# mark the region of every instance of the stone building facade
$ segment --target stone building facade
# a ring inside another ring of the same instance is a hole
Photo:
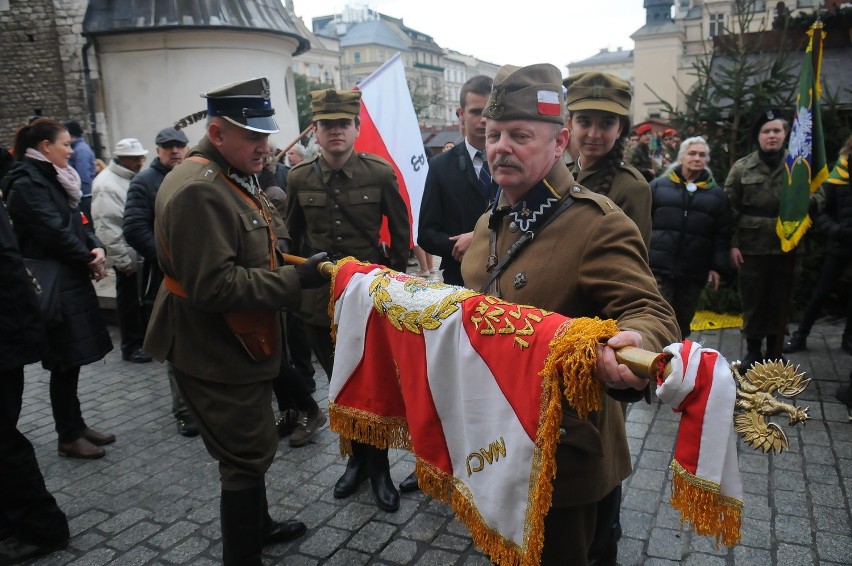
[[[0,130],[0,144],[11,145],[17,128],[26,123],[30,116],[37,114],[63,120],[76,118],[85,128],[88,122],[82,59],[82,50],[86,40],[81,36],[83,18],[87,4],[87,0],[1,0],[0,5],[0,34],[2,41],[2,55],[0,59]]]

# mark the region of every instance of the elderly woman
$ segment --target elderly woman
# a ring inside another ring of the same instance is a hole
[[[709,284],[714,291],[718,289],[721,272],[725,271],[729,259],[731,228],[731,214],[727,196],[722,188],[715,182],[708,166],[710,149],[703,137],[691,137],[682,143],[675,161],[662,176],[651,182],[652,204],[652,234],[649,252],[649,261],[661,293],[674,309],[682,336],[686,338],[690,333],[690,324],[695,313],[702,289]]]
[[[60,456],[90,459],[104,457],[105,451],[101,446],[115,441],[115,436],[92,430],[84,421],[77,392],[81,366],[100,360],[112,349],[111,340],[101,315],[97,298],[91,280],[105,278],[105,252],[88,219],[79,209],[82,195],[79,175],[67,164],[72,151],[70,135],[63,125],[51,119],[41,118],[18,130],[15,139],[15,156],[19,160],[4,180],[4,196],[24,258],[52,262],[58,271],[61,320],[48,328],[47,350],[42,360],[43,366],[50,371],[50,397],[58,438],[58,452]]]

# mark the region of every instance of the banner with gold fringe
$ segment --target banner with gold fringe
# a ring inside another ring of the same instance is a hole
[[[543,543],[543,520],[550,507],[563,394],[581,415],[600,408],[602,387],[592,376],[596,361],[596,344],[618,332],[615,322],[596,319],[573,319],[533,307],[511,304],[464,288],[430,282],[374,265],[342,259],[334,277],[331,300],[336,328],[336,353],[329,393],[330,428],[341,435],[341,452],[348,453],[351,439],[379,446],[412,450],[416,456],[415,470],[422,490],[452,507],[460,521],[470,530],[474,542],[499,565],[538,565]]]
[[[351,454],[351,440],[413,451],[416,457],[415,471],[422,491],[450,505],[475,542],[495,563],[507,565],[538,565],[543,544],[543,520],[551,505],[556,449],[564,401],[583,418],[601,406],[602,387],[594,378],[597,345],[619,331],[614,321],[568,317],[533,307],[509,303],[465,288],[436,283],[349,258],[339,261],[333,279],[330,306],[336,339],[335,362],[329,390],[330,428],[341,435],[341,453]],[[674,454],[673,505],[698,534],[713,536],[727,546],[740,540],[742,489],[737,463],[733,418],[736,387],[729,367],[722,355],[686,340],[664,349],[672,358],[668,378],[658,377],[657,395],[683,415]]]
[[[785,166],[787,174],[786,183],[782,190],[776,229],[783,251],[788,252],[795,248],[812,223],[808,213],[810,195],[817,190],[828,175],[819,100],[821,96],[820,78],[824,39],[826,35],[822,22],[816,21],[808,31],[809,41],[802,62],[799,86],[796,101],[795,115],[793,120]]]
[[[725,546],[735,546],[740,540],[743,491],[738,465],[733,417],[736,399],[737,386],[729,364],[719,352],[687,340],[664,348],[672,357],[670,364],[672,371],[666,378],[658,378],[657,396],[678,412],[682,414],[671,467],[673,472],[671,505],[681,513],[682,520],[690,523],[693,530],[699,534],[713,536]]]

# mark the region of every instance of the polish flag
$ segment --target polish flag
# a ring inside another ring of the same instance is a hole
[[[537,93],[537,106],[539,114],[547,116],[556,116],[560,115],[561,109],[559,102],[559,98],[557,93],[549,90],[539,90]]]
[[[394,169],[402,196],[406,203],[412,228],[412,245],[416,241],[419,210],[428,169],[428,163],[418,122],[406,80],[404,64],[398,52],[357,86],[362,93],[360,137],[355,142],[355,150],[375,154],[390,162]],[[383,225],[381,236],[382,241],[390,242],[387,226]]]

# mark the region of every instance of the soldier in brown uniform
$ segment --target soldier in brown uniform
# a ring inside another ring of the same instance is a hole
[[[400,193],[393,169],[386,161],[375,155],[354,151],[354,142],[360,132],[360,91],[329,90],[311,91],[313,118],[322,153],[291,168],[288,178],[289,197],[287,225],[299,249],[327,251],[334,261],[349,255],[366,262],[387,264],[390,268],[405,271],[410,245],[410,226],[407,209]],[[354,494],[361,482],[370,477],[377,504],[383,510],[393,512],[399,508],[399,495],[390,477],[387,450],[353,442],[353,455],[349,460],[346,471],[336,484],[333,496],[343,498]],[[334,355],[328,313],[329,289],[329,285],[304,293],[302,309],[306,333],[319,362],[331,378]],[[387,219],[391,238],[389,259],[384,258],[379,242],[379,234],[383,219]]]
[[[557,474],[554,482],[553,505],[546,518],[542,565],[582,565],[593,559],[598,564],[614,564],[617,552],[618,487],[631,471],[630,458],[619,400],[638,400],[649,383],[615,361],[614,349],[630,344],[656,350],[678,338],[674,313],[658,292],[647,263],[645,246],[635,224],[609,199],[579,186],[560,159],[569,137],[564,124],[561,77],[557,68],[546,63],[522,68],[506,65],[498,71],[486,111],[486,152],[491,171],[500,188],[492,210],[481,217],[475,228],[472,243],[462,261],[462,274],[467,287],[480,289],[494,278],[486,290],[514,303],[532,305],[574,317],[602,317],[616,319],[621,331],[599,348],[596,377],[607,389],[602,409],[581,420],[565,401],[561,439],[557,451]],[[536,233],[528,245],[512,254],[515,260],[501,267],[500,263],[526,232]]]
[[[570,132],[572,163],[568,164],[572,174],[578,183],[595,192],[606,196],[621,208],[624,212],[638,227],[646,246],[650,244],[651,230],[651,193],[648,183],[639,171],[624,160],[626,137],[630,126],[628,117],[631,101],[630,84],[613,75],[600,72],[585,72],[565,79],[563,83],[567,88],[566,103],[569,114],[567,125]]]
[[[658,167],[651,155],[650,145],[652,134],[652,127],[646,123],[636,128],[636,133],[638,137],[637,143],[628,151],[627,161],[641,173],[648,182],[652,181],[657,175]]]
[[[171,361],[179,389],[211,455],[219,461],[221,488],[221,521],[224,564],[261,566],[262,546],[294,539],[306,533],[305,524],[295,521],[275,522],[269,517],[264,476],[275,455],[278,441],[271,404],[272,381],[281,366],[280,309],[298,309],[301,299],[301,288],[324,283],[316,268],[325,254],[318,254],[301,267],[283,266],[278,256],[279,241],[288,239],[283,222],[263,195],[256,178],[268,149],[268,135],[277,131],[266,77],[229,85],[206,94],[209,118],[206,136],[163,181],[155,203],[155,228],[158,262],[164,274],[147,331],[145,348],[155,359]],[[262,333],[237,335],[239,324],[249,319],[262,325]]]

